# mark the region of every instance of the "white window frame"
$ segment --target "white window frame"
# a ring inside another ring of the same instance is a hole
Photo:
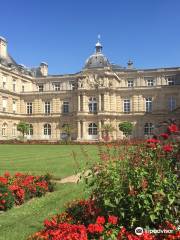
[[[149,97],[145,98],[145,111],[148,112],[152,112],[152,101],[153,101],[152,97]]]
[[[168,98],[168,110],[170,111],[174,111],[172,110],[176,109],[176,98],[172,96]]]
[[[44,123],[43,130],[44,136],[51,136],[52,132],[51,131],[51,125],[47,123],[45,125]]]
[[[7,112],[7,98],[3,98],[2,101],[3,99],[2,104],[2,108],[3,112]]]
[[[153,123],[149,122],[148,122],[144,124],[144,135],[147,135],[148,136],[153,134],[154,127]]]
[[[18,100],[13,99],[13,113],[16,113],[17,109],[17,103],[16,105],[17,101]]]
[[[134,87],[134,79],[129,79],[128,78],[127,83],[128,88],[130,88]]]
[[[123,112],[126,113],[130,113],[131,111],[131,100],[128,98],[127,98],[123,100]]]
[[[88,126],[88,135],[93,136],[91,135],[96,136],[98,135],[98,129],[96,124],[94,123],[90,123]]]
[[[47,116],[48,115],[51,113],[51,105],[50,101],[46,101],[44,104],[44,112]]]
[[[98,105],[97,107],[97,101],[95,97],[91,97],[90,96],[88,105],[89,109],[89,112],[92,113],[97,113],[97,109]]]
[[[7,136],[7,129],[8,127],[7,123],[3,123],[2,126],[2,135],[3,137]]]
[[[33,102],[27,102],[27,114],[30,115],[33,113],[32,106],[33,108],[32,103]]]
[[[69,114],[69,101],[64,101],[63,104],[63,113],[67,114],[68,112]]]
[[[167,85],[170,86],[176,85],[175,84],[175,76],[174,75],[172,76],[166,76]]]

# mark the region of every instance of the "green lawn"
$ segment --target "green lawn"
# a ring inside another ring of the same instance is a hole
[[[97,153],[98,151],[97,146],[91,145],[82,146],[78,145],[0,145],[0,175],[7,171],[11,173],[20,172],[27,172],[38,175],[41,174],[49,173],[58,178],[62,178],[74,174],[78,169],[78,163],[82,167],[86,167],[86,164],[97,160],[98,156]],[[75,157],[72,156],[74,152]]]
[[[54,214],[62,212],[64,208],[64,204],[75,199],[80,199],[81,197],[85,197],[82,184],[58,184],[57,189],[55,192],[47,194],[44,197],[33,199],[27,202],[19,207],[13,208],[10,210],[1,214],[0,215],[0,240],[25,240],[28,236],[37,231],[43,229],[43,223],[44,219],[49,218]]]
[[[78,145],[0,145],[0,176],[6,171],[8,171],[12,174],[16,172],[20,172],[31,173],[37,175],[48,173],[52,174],[56,178],[62,178],[73,174],[79,171],[78,164],[82,168],[88,168],[87,163],[92,163],[98,160],[98,150],[97,146],[91,145],[82,146]],[[51,193],[47,193],[44,197],[33,199],[18,207],[14,207],[6,212],[0,214],[0,240],[10,240],[14,239],[21,240],[25,240],[31,234],[43,228],[43,220],[55,214],[62,212],[64,208],[64,204],[75,199],[79,199],[86,196],[85,195],[82,182],[81,184],[58,184],[55,192]]]

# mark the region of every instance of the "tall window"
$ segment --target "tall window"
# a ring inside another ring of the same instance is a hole
[[[15,93],[16,89],[16,80],[13,80],[13,90]]]
[[[7,136],[7,124],[5,123],[3,123],[2,128],[2,136]]]
[[[145,123],[144,128],[144,135],[152,135],[153,131],[153,124],[151,123]]]
[[[104,111],[104,94],[101,94],[101,111]]]
[[[98,134],[97,129],[97,125],[94,123],[90,123],[88,127],[88,134],[91,135],[97,135]]]
[[[69,113],[69,102],[68,101],[64,101],[63,104],[63,113]]]
[[[29,128],[28,135],[31,136],[33,135],[33,125],[31,124],[29,124]]]
[[[25,90],[25,86],[23,84],[22,86],[22,92],[26,91]]]
[[[51,134],[51,125],[49,124],[45,124],[44,127],[44,135],[46,136],[50,136]]]
[[[6,87],[6,83],[7,77],[6,76],[2,76],[2,81],[4,90]]]
[[[27,114],[30,114],[28,115],[32,114],[32,102],[28,102],[27,105]]]
[[[175,85],[175,76],[168,76],[166,77],[167,83],[169,86]]]
[[[129,79],[127,83],[128,83],[128,87],[130,88],[134,86],[134,80],[130,79]]]
[[[45,114],[48,114],[46,115],[50,114],[50,102],[45,102]]]
[[[152,112],[152,97],[149,97],[145,99],[146,101],[146,112]]]
[[[3,110],[2,108],[3,112],[5,112],[7,111],[7,98],[3,98],[3,103],[2,104]]]
[[[71,81],[69,82],[70,86],[70,90],[75,90],[75,82],[73,81]]]
[[[16,106],[16,100],[13,100],[13,113],[16,113],[16,109],[17,111]]]
[[[54,90],[56,91],[60,91],[60,83],[54,83]]]
[[[124,104],[123,102],[124,107],[123,105],[124,109],[124,113],[129,113],[131,109],[130,103],[130,99],[124,99]]]
[[[45,85],[42,84],[38,85],[38,88],[39,92],[43,92],[44,88],[44,86]]]
[[[155,83],[154,79],[150,79],[152,78],[148,79],[147,80],[147,86],[154,86],[155,84],[153,83]]]
[[[169,111],[173,111],[176,107],[176,100],[172,95],[168,100],[168,109]]]
[[[17,125],[15,124],[13,124],[12,131],[12,135],[13,137],[16,136],[17,130]]]
[[[95,97],[91,97],[90,99],[89,97],[89,112],[94,113],[98,112],[97,111],[97,101]]]

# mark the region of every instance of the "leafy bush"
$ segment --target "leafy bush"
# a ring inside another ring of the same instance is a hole
[[[116,154],[108,149],[104,152],[104,156],[101,151],[102,161],[93,170],[93,176],[89,181],[88,187],[91,189],[91,197],[95,199],[98,205],[102,210],[104,215],[112,214],[116,215],[120,218],[123,225],[129,229],[133,229],[137,226],[155,228],[166,220],[173,222],[178,219],[178,209],[177,202],[179,191],[178,177],[175,168],[179,146],[177,142],[167,142],[167,140],[161,142],[157,139],[149,139],[147,144],[126,148],[123,153],[121,146],[118,151],[116,145]]]
[[[0,210],[6,211],[6,210],[11,208],[14,204],[14,198],[12,193],[8,188],[7,186],[2,183],[0,183]]]
[[[132,134],[133,126],[134,125],[130,122],[123,122],[119,124],[119,130],[123,132],[123,133],[126,137]]]
[[[5,194],[10,197],[12,196],[13,202],[13,204],[8,203],[4,205],[0,205],[1,210],[5,210],[14,204],[19,205],[23,204],[25,201],[31,198],[35,197],[39,197],[43,196],[46,192],[52,192],[54,189],[54,183],[52,183],[50,175],[38,176],[29,175],[27,174],[17,173],[13,176],[12,176],[7,172],[3,175],[5,176],[0,176],[0,186],[3,185],[0,188],[0,200],[2,196],[3,198],[4,196],[4,191],[8,190],[8,194],[9,195]],[[6,202],[6,198],[1,200],[5,203]],[[8,207],[5,206],[7,205]]]
[[[78,200],[80,201],[75,201],[69,204],[68,205],[65,212],[70,216],[71,216],[75,224],[76,223],[83,224],[87,226],[89,224],[95,221],[100,211],[95,204],[96,203],[92,200]]]

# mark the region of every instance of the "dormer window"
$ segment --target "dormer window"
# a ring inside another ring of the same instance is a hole
[[[146,83],[146,85],[150,87],[155,85],[155,81],[154,78],[150,77],[146,77],[145,79]]]
[[[42,84],[38,85],[38,88],[39,92],[43,92],[44,88],[44,86],[45,85]]]
[[[129,79],[127,82],[128,87],[130,88],[134,86],[134,82],[133,79]]]
[[[52,84],[54,85],[54,90],[56,91],[60,91],[60,83],[56,83]]]
[[[168,83],[166,84],[170,86],[175,85],[175,76],[168,76],[166,78],[167,82]]]

